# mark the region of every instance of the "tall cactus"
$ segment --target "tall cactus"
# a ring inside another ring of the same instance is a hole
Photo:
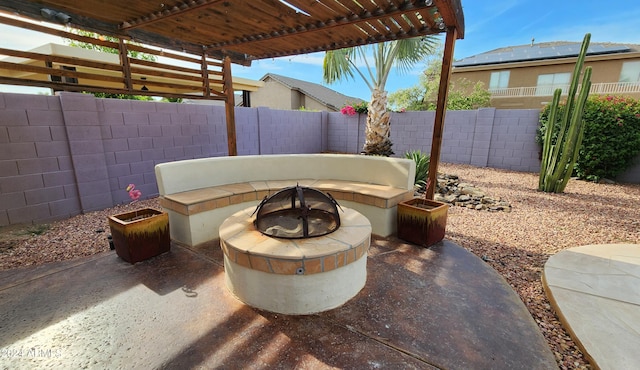
[[[583,75],[581,89],[576,100],[575,98],[578,87],[578,83],[591,36],[588,32],[584,38],[580,53],[577,59],[568,93],[567,101],[560,124],[556,142],[552,145],[552,139],[557,128],[556,122],[559,111],[560,98],[562,89],[555,89],[550,109],[543,146],[543,150],[538,190],[557,193],[563,192],[571,176],[578,156],[582,141],[584,129],[584,124],[582,118],[585,103],[588,97],[591,84],[591,67],[586,67]]]

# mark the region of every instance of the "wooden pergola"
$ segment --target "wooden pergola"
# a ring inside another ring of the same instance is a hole
[[[108,89],[114,92],[156,95],[160,91],[139,76],[161,66],[129,57],[132,50],[181,58],[200,63],[199,75],[192,76],[193,71],[171,69],[155,72],[179,81],[186,75],[200,85],[194,87],[200,98],[224,100],[226,104],[229,155],[236,155],[234,104],[230,62],[249,66],[253,60],[317,52],[435,34],[446,33],[443,63],[432,145],[428,199],[433,197],[441,144],[447,93],[455,40],[464,37],[464,18],[461,0],[169,0],[164,2],[147,0],[0,0],[0,11],[35,20],[61,24],[117,38],[119,43],[77,36],[71,38],[118,49],[120,54],[119,77],[122,87]],[[59,78],[54,81],[9,80],[0,78],[0,83],[20,84],[49,87],[53,84],[61,90],[104,91],[100,86],[78,86],[68,82],[64,78],[78,78],[76,71],[50,67],[54,62],[63,63],[72,61],[45,60],[48,64],[42,72]],[[3,16],[0,22],[16,26],[69,37],[66,32]],[[47,59],[42,56],[0,48],[0,54],[12,56]],[[162,97],[181,96],[185,94],[160,92]],[[111,65],[91,65],[95,68],[115,68]],[[145,86],[148,90],[140,91],[137,86]],[[140,45],[146,45],[161,49],[148,48]],[[11,68],[0,63],[0,68]],[[211,72],[210,65],[218,69]]]

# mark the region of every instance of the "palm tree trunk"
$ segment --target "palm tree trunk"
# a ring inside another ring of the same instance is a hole
[[[387,93],[378,89],[374,89],[372,93],[372,97],[368,107],[368,112],[365,131],[365,142],[363,150],[363,154],[370,155],[389,156],[394,154],[391,148],[392,144],[390,138],[390,115],[386,108],[387,106]]]

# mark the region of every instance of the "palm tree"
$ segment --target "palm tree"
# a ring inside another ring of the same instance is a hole
[[[372,45],[341,49],[326,52],[323,62],[323,78],[325,82],[330,83],[346,78],[354,78],[354,70],[364,80],[372,93],[369,105],[365,133],[365,144],[363,150],[364,154],[388,156],[394,154],[391,148],[392,144],[390,138],[390,116],[387,110],[387,94],[385,87],[391,69],[395,66],[401,71],[405,72],[436,50],[438,42],[436,36],[425,36],[423,37],[399,40]],[[368,73],[368,77],[357,67],[355,62],[358,58],[362,60]],[[374,63],[373,69],[366,57],[369,50]]]

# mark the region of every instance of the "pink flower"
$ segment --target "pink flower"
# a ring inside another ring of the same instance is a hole
[[[128,192],[130,198],[134,201],[138,200],[142,195],[142,192],[139,190],[135,189],[135,184],[129,184],[126,189]]]
[[[342,114],[351,116],[356,114],[356,111],[354,107],[349,105],[348,105],[344,107],[339,111],[342,113]]]
[[[129,192],[129,195],[132,200],[137,200],[141,197],[142,193],[140,190],[133,190]]]

